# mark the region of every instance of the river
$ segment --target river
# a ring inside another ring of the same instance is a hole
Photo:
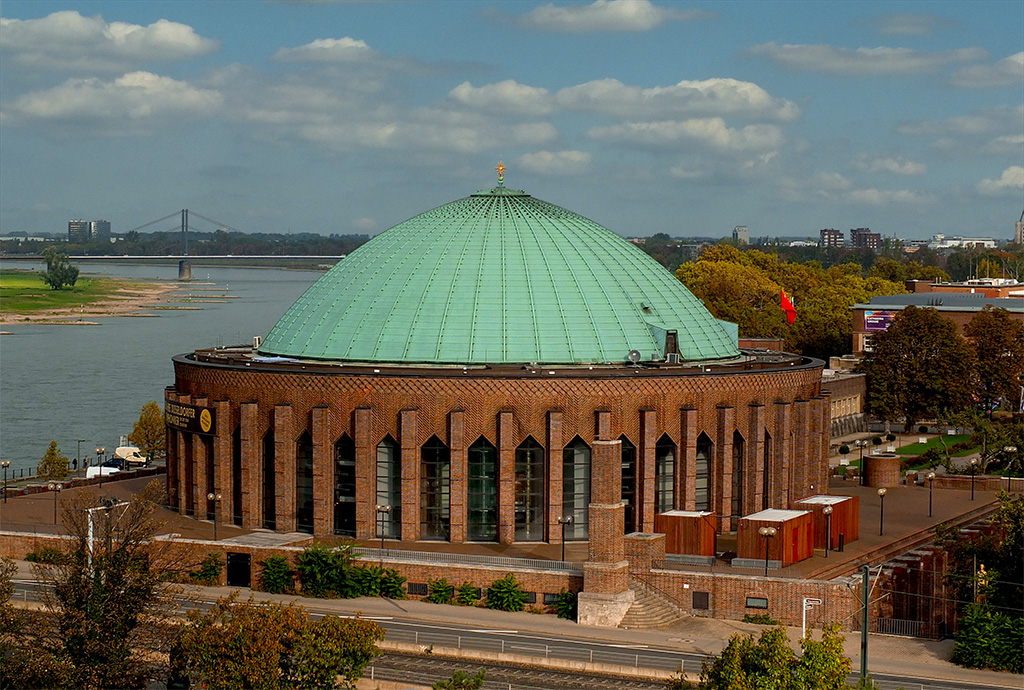
[[[80,444],[82,456],[93,456],[97,445],[112,453],[121,434],[130,433],[144,403],[157,400],[162,409],[164,388],[175,381],[170,357],[204,347],[251,343],[254,335],[265,336],[284,312],[323,272],[285,269],[193,266],[193,282],[183,283],[179,298],[216,299],[218,295],[232,296],[219,302],[187,303],[200,309],[152,310],[153,318],[119,317],[87,319],[100,325],[66,325],[10,324],[0,327],[10,334],[0,335],[0,459],[11,461],[11,470],[35,468],[53,439],[66,457],[75,458]],[[177,266],[82,264],[82,274],[175,281]],[[8,262],[3,268],[43,268],[20,262]]]

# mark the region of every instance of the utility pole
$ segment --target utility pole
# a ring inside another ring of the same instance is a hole
[[[868,633],[869,615],[868,611],[869,599],[869,579],[870,569],[867,564],[862,567],[862,623],[861,646],[861,669],[860,673],[861,681],[866,685],[868,675],[867,666],[868,644]]]

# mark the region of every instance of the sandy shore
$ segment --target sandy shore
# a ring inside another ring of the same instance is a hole
[[[30,314],[21,314],[9,312],[0,312],[0,326],[27,323],[81,325],[98,325],[94,318],[123,316],[144,317],[157,316],[160,309],[190,308],[173,306],[152,306],[168,300],[169,293],[182,290],[184,285],[177,283],[161,283],[143,284],[133,283],[132,285],[119,289],[103,300],[81,306],[58,309],[49,309]]]

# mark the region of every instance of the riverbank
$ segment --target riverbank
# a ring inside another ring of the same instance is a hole
[[[170,282],[145,282],[112,278],[82,276],[71,290],[50,291],[34,271],[12,270],[0,270],[0,326],[27,323],[44,324],[97,325],[95,318],[122,316],[155,316],[149,311],[174,307],[154,306],[166,301],[169,293],[182,289],[181,284]]]

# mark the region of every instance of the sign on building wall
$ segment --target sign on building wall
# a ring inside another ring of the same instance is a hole
[[[887,330],[892,320],[897,312],[891,311],[886,311],[866,310],[864,313],[864,331],[883,331]]]
[[[167,425],[187,432],[205,434],[216,434],[214,410],[189,404],[166,401],[165,406],[165,420]]]

